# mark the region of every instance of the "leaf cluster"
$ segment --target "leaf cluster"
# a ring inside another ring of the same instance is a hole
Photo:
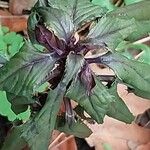
[[[121,43],[130,43],[138,38],[148,34],[150,28],[143,29],[141,24],[149,23],[149,15],[147,11],[150,6],[150,1],[144,1],[108,12],[106,8],[94,4],[89,0],[84,0],[80,1],[76,0],[39,0],[34,7],[28,21],[28,30],[30,41],[26,41],[18,53],[16,54],[0,68],[0,89],[6,91],[8,98],[12,105],[12,109],[16,114],[25,111],[30,105],[32,115],[28,121],[19,126],[14,126],[10,134],[3,145],[2,150],[10,150],[12,149],[19,150],[27,144],[33,150],[47,149],[52,132],[55,129],[84,138],[91,134],[90,129],[81,122],[88,118],[84,115],[84,111],[94,120],[98,123],[102,123],[106,115],[127,123],[131,123],[134,117],[126,105],[117,93],[117,83],[126,84],[130,91],[139,96],[150,99],[150,93],[149,88],[150,78],[149,74],[150,70],[149,64],[138,61],[134,59],[130,59],[123,55],[122,50],[126,45]],[[115,75],[111,77],[107,75],[98,75],[91,70],[90,63],[101,64],[107,66],[113,70]],[[39,87],[48,82],[45,91],[38,93],[36,92]],[[73,109],[70,100],[76,101],[79,109]],[[59,114],[59,110],[62,103],[65,103],[65,112]],[[43,52],[38,50],[35,44],[41,44],[44,48]],[[97,55],[87,56],[88,52],[92,52],[96,50]],[[19,147],[13,144],[12,139],[15,139],[15,143],[19,143]],[[119,52],[118,48],[122,49]],[[136,12],[132,13],[134,9]]]

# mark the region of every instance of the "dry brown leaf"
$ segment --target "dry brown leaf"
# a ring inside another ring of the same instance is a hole
[[[89,127],[92,129],[93,133],[87,140],[91,146],[95,145],[96,146],[96,150],[103,150],[102,145],[104,143],[109,143],[112,148],[112,150],[129,150],[129,142],[130,144],[130,149],[133,150],[150,150],[150,129],[146,129],[139,126],[133,123],[128,125],[126,124],[111,118],[107,117],[105,117],[104,124],[98,125],[99,124],[91,125],[89,123]],[[126,86],[120,85],[118,87],[118,92],[119,94],[123,99],[133,114],[136,115],[143,113],[144,111],[150,107],[150,101],[136,96],[132,93],[128,94]],[[98,74],[114,74],[108,68],[99,70],[98,67],[93,65],[93,70]]]
[[[17,15],[21,15],[23,10],[30,10],[34,5],[37,0],[10,0],[9,5],[9,10],[12,14]]]
[[[0,24],[4,26],[7,26],[10,30],[11,31],[19,32],[27,29],[27,16],[14,16],[9,12],[6,10],[0,10]]]

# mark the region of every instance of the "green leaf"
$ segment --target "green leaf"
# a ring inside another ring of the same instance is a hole
[[[128,5],[142,1],[143,0],[124,0],[125,4]]]
[[[150,47],[144,44],[137,44],[138,48],[140,48],[142,50],[142,54],[138,59],[138,61],[146,63],[150,65]]]
[[[8,44],[12,44],[14,41],[15,38],[16,40],[16,33],[14,32],[8,32],[8,33],[4,35],[4,42]]]
[[[138,21],[134,22],[136,23],[136,31],[135,31],[130,35],[127,37],[127,40],[131,41],[135,41],[138,40],[143,37],[149,36],[150,30],[150,20],[145,20],[147,21]]]
[[[57,125],[56,129],[62,132],[64,132],[68,134],[73,135],[76,137],[83,138],[89,137],[92,133],[92,132],[83,122],[79,120],[75,122],[74,122],[70,125],[69,126],[66,122],[65,124],[65,118],[61,117],[57,118],[59,119]]]
[[[86,90],[82,84],[79,79],[75,79],[74,81],[68,90],[66,94],[67,97],[74,100],[79,103],[89,115],[99,123],[103,123],[103,119],[107,112],[110,104],[112,102],[115,100],[115,97],[109,93],[108,89],[97,79],[95,78],[96,85],[95,86],[92,90],[92,94],[89,96],[87,95]]]
[[[127,44],[123,46],[122,49],[129,49],[131,51],[132,48],[135,52],[136,49],[138,53],[139,50],[139,52],[142,51],[139,56],[137,60],[144,63],[150,64],[150,58],[149,60],[150,56],[150,47],[148,45],[144,44],[136,44],[132,43],[134,44],[130,43],[129,44],[125,43]],[[134,57],[131,58],[134,59]]]
[[[107,113],[108,116],[116,119],[120,121],[122,121],[126,123],[131,123],[134,119],[134,117],[124,102],[119,96],[117,92],[117,84],[115,83],[109,90],[110,93],[115,96],[115,102],[112,102]]]
[[[9,32],[9,28],[5,26],[2,26],[1,28],[3,33],[5,34]]]
[[[27,100],[27,97],[23,96],[18,96],[12,93],[7,92],[6,95],[7,93],[7,98],[8,100],[11,104],[11,108],[15,114],[18,114],[27,110],[28,108],[29,101],[31,103],[35,102],[34,101],[34,100],[30,98],[30,99]]]
[[[150,65],[133,60],[130,60],[127,58],[118,53],[108,53],[100,57],[101,64],[102,63],[110,67],[121,81],[131,87],[136,95],[136,91],[138,91],[138,95],[145,98],[145,97],[150,99],[150,74],[149,76],[150,70]]]
[[[116,8],[115,4],[114,6],[111,0],[104,0],[106,1],[102,0],[92,0],[93,5],[94,4],[102,6],[100,7],[105,7],[110,11],[114,10]]]
[[[25,140],[21,137],[21,135],[23,131],[23,126],[19,126],[17,127],[16,127],[12,129],[11,130],[6,139],[5,140],[4,144],[1,150],[19,150],[23,149],[26,145],[26,144]]]
[[[56,121],[58,112],[65,93],[66,92],[66,88],[72,79],[78,72],[83,64],[83,58],[79,55],[75,55],[71,53],[70,53],[67,59],[66,66],[65,76],[56,88],[56,89],[50,91],[47,99],[46,103],[40,112],[33,118],[25,124],[25,129],[22,135],[23,137],[29,145],[29,146],[31,149],[32,150],[36,150],[47,149],[48,147],[50,137],[55,126]]]
[[[36,49],[29,43],[25,43],[23,47],[21,49],[19,53],[18,53],[9,61],[2,67],[0,69],[0,89],[12,94],[13,94],[14,98],[16,96],[26,97],[26,101],[24,98],[24,101],[18,103],[28,104],[32,102],[31,95],[34,92],[35,88],[39,87],[45,80],[46,77],[51,71],[54,66],[54,64],[57,60],[59,58],[53,57],[53,54],[48,54],[36,51]],[[12,99],[10,103],[13,103]]]
[[[0,88],[8,92],[13,93],[17,95],[24,96],[28,95],[28,93],[32,93],[34,89],[42,83],[45,77],[50,71],[53,68],[54,64],[58,58],[56,58],[52,57],[52,54],[48,54],[36,51],[36,49],[29,43],[25,43],[23,47],[21,48],[20,52],[16,55],[0,69]]]
[[[35,28],[39,20],[37,18],[38,16],[36,12],[34,11],[33,10],[28,19],[27,26],[29,36],[32,43],[37,44],[39,43],[36,41],[35,32]]]
[[[6,28],[4,27],[2,27],[2,28],[6,34],[2,35],[0,35],[0,55],[1,55],[7,59],[8,60],[18,52],[20,48],[23,44],[23,37],[21,35],[17,34],[14,32],[9,32],[9,31],[6,26]]]
[[[37,116],[25,124],[25,127],[22,136],[28,144],[31,149],[32,150],[39,150],[43,149],[47,150],[50,138],[50,137],[55,126],[55,125],[57,114],[65,92],[65,85],[62,90],[60,87],[59,87],[54,90],[51,90],[49,93],[46,104],[44,106]]]
[[[128,36],[128,40],[133,41],[135,41],[143,37],[144,36],[148,36],[148,35],[150,31],[150,27],[149,29],[150,23],[150,17],[149,13],[150,7],[150,1],[143,1],[133,4],[127,6],[121,7],[115,10],[108,13],[107,16],[111,17],[128,18],[133,18],[137,21],[135,21],[136,27],[136,31],[135,31],[130,35]]]
[[[34,47],[39,51],[44,52],[44,46],[38,44],[34,44]]]
[[[23,120],[24,120],[24,121],[28,119],[30,115],[30,113],[29,109],[25,112],[24,112],[21,114],[17,115],[13,112],[11,108],[11,104],[9,102],[7,98],[9,97],[6,96],[6,92],[2,91],[0,91],[0,114],[4,116],[7,116],[8,118],[8,120],[13,121],[18,118],[18,119]],[[16,112],[20,110],[16,109],[15,108]],[[23,104],[22,106],[24,106]],[[20,102],[20,99],[19,100]]]
[[[37,0],[37,2],[34,7],[38,7],[42,6],[47,7],[48,5],[48,1],[46,0]]]
[[[149,9],[150,11],[150,1],[147,0],[148,1],[144,0],[146,1],[143,1],[126,6],[122,7],[121,7],[115,10],[108,13],[107,15],[111,17],[130,17],[136,19],[138,21],[150,20]]]
[[[105,17],[101,19],[100,20],[90,31],[85,42],[92,45],[103,45],[104,43],[107,44],[110,49],[114,50],[120,42],[124,40],[129,35],[134,31],[136,30],[135,21],[134,19],[125,19],[117,18],[111,17],[113,18],[107,17]]]
[[[0,67],[4,65],[2,64],[5,64],[7,61],[4,57],[0,56]]]
[[[20,35],[16,35],[16,36],[13,43],[8,47],[8,53],[10,58],[15,55],[15,54],[19,52],[20,49],[23,44],[23,39]]]
[[[49,7],[38,7],[36,11],[38,14],[38,15],[42,17],[42,19],[49,30],[54,32],[55,35],[67,42],[67,41],[71,36],[74,31],[74,26],[72,21],[69,15],[65,12],[61,10],[55,8]]]
[[[62,84],[68,83],[70,81],[70,77],[72,77],[72,78],[79,72],[81,68],[84,64],[84,59],[81,55],[77,55],[72,52],[70,52],[70,54],[67,59],[66,64],[66,71],[67,71],[65,75],[63,81],[62,79]]]
[[[106,11],[107,10],[97,5],[92,4],[90,1],[91,0],[81,0],[83,1],[75,0],[49,0],[49,5],[52,7],[56,8],[61,9],[67,13],[71,18],[76,28],[80,27],[82,24],[83,26],[83,24],[96,19],[97,17],[101,17]]]
[[[43,84],[34,91],[41,92],[47,91],[45,90],[48,89],[49,86],[50,88],[50,86],[49,82],[46,82]]]
[[[1,50],[4,54],[5,53],[7,49],[7,45],[4,41],[3,38],[4,37],[0,35],[0,52]]]

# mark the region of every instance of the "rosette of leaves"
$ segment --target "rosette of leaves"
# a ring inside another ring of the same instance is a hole
[[[28,31],[31,42],[26,41],[19,53],[12,57],[10,61],[4,64],[0,71],[0,89],[5,90],[15,112],[17,113],[26,110],[30,105],[34,110],[35,106],[39,107],[27,122],[19,126],[14,127],[9,135],[3,145],[3,150],[12,150],[10,149],[20,150],[27,145],[33,150],[47,149],[52,132],[55,129],[83,138],[89,136],[91,133],[90,129],[81,121],[88,118],[84,115],[84,111],[94,120],[98,123],[103,123],[104,116],[106,115],[127,123],[131,123],[134,117],[117,93],[117,83],[120,82],[126,84],[136,94],[141,96],[150,98],[149,83],[150,77],[149,75],[150,69],[149,65],[134,60],[130,60],[114,50],[117,45],[128,37],[131,33],[135,32],[137,28],[134,17],[113,17],[106,14],[107,10],[97,5],[92,4],[89,0],[77,1],[79,0],[48,0],[50,1],[39,0],[33,9],[28,21]],[[109,67],[114,70],[115,76],[98,76],[90,68],[90,63],[100,63]],[[45,82],[49,82],[50,86],[46,91],[36,97],[35,90]],[[105,54],[87,57],[86,55],[89,51],[105,49]],[[60,104],[64,101],[66,112],[58,115]],[[44,51],[38,51],[34,44],[38,43],[45,47]],[[78,106],[73,110],[70,101],[71,99],[77,102]]]

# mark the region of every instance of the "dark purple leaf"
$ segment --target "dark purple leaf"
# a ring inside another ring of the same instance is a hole
[[[63,74],[64,74],[65,66],[65,60],[61,60],[57,62],[56,65],[57,65],[55,69],[53,70],[52,71],[50,76],[47,76],[50,78],[47,80],[51,85],[51,89],[52,89],[56,88],[62,78]]]
[[[74,51],[81,54],[85,55],[90,49],[91,48],[85,45],[83,45],[79,43],[77,43],[74,48]]]
[[[75,115],[71,104],[71,100],[69,98],[65,97],[63,99],[65,107],[65,118],[68,124],[69,125],[71,125],[74,121],[75,123]]]
[[[86,64],[82,69],[79,75],[80,77],[81,82],[82,82],[85,87],[87,91],[87,92],[88,97],[91,93],[92,88],[96,85],[95,84],[94,78],[92,74],[92,72],[88,65]]]
[[[57,38],[59,37],[55,36],[53,32],[48,30],[44,25],[37,25],[35,29],[35,33],[37,41],[42,45],[46,47],[50,52],[56,51],[59,55],[62,55],[64,53],[66,45],[65,47],[65,45],[64,41],[63,41]]]
[[[77,42],[75,46],[74,44],[74,48],[73,48],[76,53],[77,51],[77,53],[85,55],[90,51],[92,52],[93,50],[100,49],[106,49],[106,45],[104,44],[100,46],[101,45],[92,45],[88,43],[84,43],[83,41],[79,41],[78,44]]]

